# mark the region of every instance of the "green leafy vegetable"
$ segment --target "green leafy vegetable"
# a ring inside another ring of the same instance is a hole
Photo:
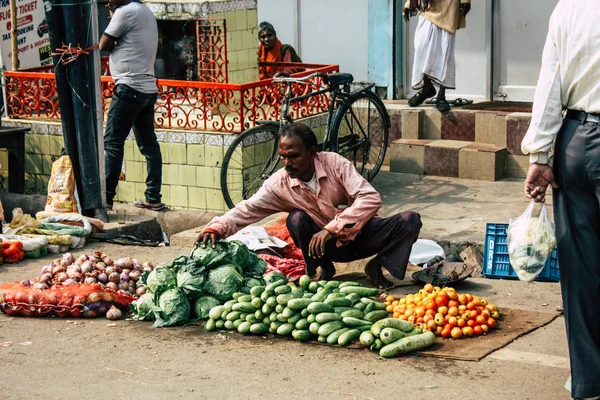
[[[231,256],[232,263],[236,264],[242,267],[248,263],[250,259],[250,252],[247,246],[240,241],[236,240],[228,241],[229,245],[229,249]]]
[[[163,327],[179,325],[183,324],[189,320],[190,312],[190,304],[184,292],[178,289],[169,289],[160,295],[158,302],[158,306],[154,313],[156,320],[153,327]]]
[[[274,271],[264,277],[265,281],[268,283],[272,283],[279,280],[283,280],[287,281],[287,278],[281,272],[277,271]]]
[[[133,319],[138,320],[154,320],[154,312],[156,307],[154,303],[154,295],[151,293],[146,293],[134,301],[130,305],[130,310],[133,314]]]
[[[206,282],[207,274],[204,266],[198,265],[197,261],[184,256],[177,258],[180,260],[179,267],[176,278],[178,287],[191,299],[195,299],[203,295],[203,287]]]
[[[230,299],[234,293],[240,289],[242,285],[243,279],[236,269],[234,265],[226,265],[217,268],[209,272],[208,280],[204,287],[205,291],[223,301]]]
[[[205,249],[200,245],[192,251],[190,257],[209,269],[212,269],[225,264],[229,263],[231,259],[230,256],[228,243],[225,241],[217,241],[214,249],[209,241]]]
[[[155,295],[159,295],[166,290],[171,289],[177,287],[177,282],[176,275],[175,271],[167,267],[160,267],[153,270],[148,276],[146,283],[148,290]]]
[[[210,296],[202,296],[196,300],[195,306],[195,310],[196,316],[200,319],[205,319],[209,318],[209,313],[212,308],[221,304],[221,301],[220,301],[214,297]]]
[[[249,253],[249,257],[247,263],[248,264],[243,265],[244,276],[255,276],[262,277],[266,270],[267,262],[261,259],[254,253]]]

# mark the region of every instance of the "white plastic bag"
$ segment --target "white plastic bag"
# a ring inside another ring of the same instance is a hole
[[[409,258],[409,262],[414,265],[422,264],[428,261],[437,256],[445,258],[445,253],[442,247],[434,241],[425,239],[418,239],[413,245]]]
[[[556,245],[556,239],[554,226],[550,220],[547,212],[545,204],[541,204],[541,209],[538,216],[534,216],[535,203],[533,199],[522,215],[515,218],[511,218],[507,231],[508,251],[511,265],[520,280],[530,282],[534,280],[542,271],[548,258]]]

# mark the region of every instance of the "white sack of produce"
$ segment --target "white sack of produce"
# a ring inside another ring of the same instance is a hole
[[[17,235],[5,234],[1,234],[0,239],[3,241],[19,241],[23,243],[23,251],[27,252],[36,250],[48,245],[48,238],[45,236],[38,236],[34,238],[30,238],[25,236]]]
[[[413,245],[409,259],[409,263],[416,265],[424,263],[428,261],[437,256],[442,256],[440,257],[445,258],[445,253],[442,247],[434,241],[425,239],[418,239]]]
[[[545,204],[542,204],[539,216],[534,216],[534,212],[535,202],[532,200],[530,204],[522,215],[516,218],[511,219],[507,231],[508,249],[511,265],[520,280],[530,282],[534,280],[542,271],[548,258],[556,245],[556,239],[553,225],[549,218]]]

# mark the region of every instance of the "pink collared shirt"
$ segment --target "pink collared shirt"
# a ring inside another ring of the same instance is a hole
[[[254,196],[242,202],[222,216],[214,217],[206,228],[218,232],[221,237],[230,236],[239,230],[268,216],[280,212],[289,212],[297,209],[307,212],[317,225],[332,232],[337,239],[338,246],[353,240],[367,222],[376,215],[382,204],[380,195],[358,172],[350,161],[335,153],[329,152],[319,152],[314,159],[317,182],[317,193],[313,193],[307,185],[298,178],[291,178],[284,169],[280,169],[267,180]],[[338,206],[348,206],[342,210]]]

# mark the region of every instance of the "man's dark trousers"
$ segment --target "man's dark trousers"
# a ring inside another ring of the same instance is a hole
[[[419,214],[409,211],[400,213],[388,218],[373,217],[365,225],[353,241],[344,246],[336,246],[336,239],[329,240],[326,245],[325,256],[321,259],[308,258],[308,246],[314,234],[322,230],[304,210],[293,210],[287,218],[287,227],[296,246],[302,250],[307,268],[307,274],[313,276],[320,265],[323,270],[333,270],[333,262],[349,262],[377,255],[378,262],[392,274],[396,279],[403,279],[405,274],[412,246],[417,239],[422,225]]]
[[[556,139],[554,162],[554,177],[561,188],[553,191],[553,198],[562,294],[572,377],[572,389],[571,393],[573,398],[587,398],[600,396],[600,323],[599,313],[600,299],[600,124],[591,122],[582,123],[576,120],[565,119]]]
[[[154,107],[157,97],[156,93],[147,94],[137,91],[126,85],[121,84],[115,87],[108,115],[104,138],[107,204],[112,205],[120,175],[124,153],[124,143],[132,128],[134,133],[135,139],[141,153],[146,158],[147,166],[147,173],[145,197],[149,203],[160,203],[161,198],[162,168],[162,157],[154,129]]]

